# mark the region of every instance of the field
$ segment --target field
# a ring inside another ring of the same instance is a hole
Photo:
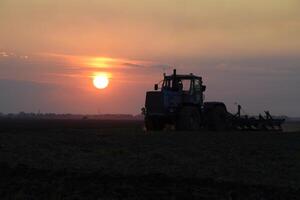
[[[142,121],[68,120],[15,120],[1,119],[0,124],[0,199],[300,199],[300,122],[286,123],[284,132],[212,132],[208,131],[196,132],[177,132],[169,130],[158,132],[144,132]]]

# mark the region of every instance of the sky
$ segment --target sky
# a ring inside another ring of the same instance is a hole
[[[300,0],[254,0],[250,1],[236,0],[103,0],[0,0],[0,113],[33,112],[78,113],[86,114],[105,113],[121,113],[138,114],[144,105],[146,91],[153,89],[153,85],[161,80],[163,72],[171,73],[173,68],[177,68],[178,73],[193,73],[203,77],[203,81],[207,88],[205,95],[207,101],[224,101],[231,112],[236,112],[236,103],[242,104],[246,114],[255,114],[268,110],[277,115],[300,116],[300,38]],[[107,88],[100,90],[93,86],[93,76],[100,73],[109,75],[110,82]]]

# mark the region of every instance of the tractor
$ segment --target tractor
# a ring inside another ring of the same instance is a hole
[[[148,91],[146,94],[145,108],[142,109],[145,117],[145,126],[147,130],[152,130],[156,131],[164,129],[165,125],[168,124],[174,125],[176,130],[187,130],[194,131],[202,129],[217,130],[221,131],[222,130],[239,129],[244,130],[282,130],[281,125],[284,121],[284,119],[273,119],[267,110],[266,113],[266,118],[259,114],[259,118],[244,116],[240,115],[241,107],[239,104],[237,114],[232,114],[228,112],[224,102],[204,102],[204,94],[206,87],[202,81],[202,77],[194,75],[195,74],[180,75],[176,73],[176,69],[174,69],[173,74],[169,75],[164,74],[164,79],[159,83],[154,85],[154,91]]]

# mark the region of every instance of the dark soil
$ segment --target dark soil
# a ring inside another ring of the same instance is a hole
[[[177,132],[171,131],[144,133],[142,122],[136,121],[61,120],[0,120],[0,199],[252,199],[300,199],[300,132],[283,133],[273,132]]]

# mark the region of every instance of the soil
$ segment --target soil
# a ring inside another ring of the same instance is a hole
[[[143,132],[143,122],[139,121],[71,120],[1,120],[0,122],[0,199],[300,199],[300,132],[296,123],[284,125],[291,132],[248,132],[244,131],[220,132],[201,131],[197,132],[180,132],[168,130],[157,132]]]

